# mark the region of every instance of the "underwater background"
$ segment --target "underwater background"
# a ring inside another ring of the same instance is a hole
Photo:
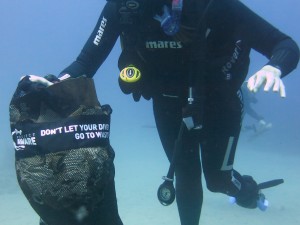
[[[21,76],[27,74],[45,75],[50,73],[57,74],[74,60],[80,51],[95,25],[105,2],[97,0],[80,1],[76,0],[51,1],[31,0],[0,0],[0,69],[1,73],[0,94],[0,225],[27,225],[38,224],[38,217],[32,209],[22,193],[17,183],[14,167],[14,151],[10,133],[8,107],[13,93]],[[260,92],[256,94],[258,99],[255,109],[263,115],[267,121],[272,123],[272,129],[257,135],[250,131],[242,131],[236,155],[235,168],[243,174],[251,174],[259,182],[277,178],[285,178],[285,184],[264,191],[271,204],[266,212],[245,209],[229,204],[227,196],[208,192],[203,181],[204,191],[204,200],[200,225],[264,225],[268,224],[279,225],[300,225],[300,200],[299,196],[300,176],[300,100],[299,95],[300,67],[283,79],[288,97],[283,99],[276,94]],[[118,76],[117,60],[120,52],[118,41],[110,55],[94,77],[100,104],[110,104],[113,109],[110,142],[116,153],[115,163],[116,171],[116,188],[120,215],[125,225],[180,225],[179,218],[175,202],[169,207],[162,206],[157,200],[156,191],[168,169],[168,162],[163,150],[154,123],[151,101],[143,100],[137,103],[129,96],[125,95],[120,91],[117,80]],[[300,4],[299,0],[242,0],[245,4],[280,30],[289,35],[300,45]],[[252,51],[249,75],[257,71],[267,62],[266,58]],[[253,120],[245,115],[244,124],[254,124]]]

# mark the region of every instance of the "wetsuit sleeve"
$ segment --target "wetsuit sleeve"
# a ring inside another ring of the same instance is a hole
[[[286,75],[296,68],[299,60],[299,49],[297,45],[293,39],[285,34],[281,32],[273,26],[258,15],[256,14],[239,1],[226,1],[231,2],[234,13],[236,15],[237,27],[239,29],[243,39],[247,40],[248,43],[250,43],[250,47],[254,49],[267,57],[269,60],[268,64],[280,69],[282,73],[282,77]]]
[[[73,77],[77,77],[82,75],[86,75],[88,77],[93,77],[96,72],[101,65],[105,60],[111,51],[119,35],[119,30],[118,15],[116,9],[116,4],[112,2],[107,2],[103,10],[93,31],[84,46],[76,60],[70,65],[61,72],[61,74],[69,74]]]

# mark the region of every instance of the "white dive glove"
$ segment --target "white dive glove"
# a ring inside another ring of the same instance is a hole
[[[282,97],[286,97],[285,87],[281,79],[281,71],[278,69],[272,66],[268,65],[264,66],[264,67],[249,78],[247,86],[250,91],[256,93],[263,84],[264,86],[264,91],[268,91],[272,88],[274,92],[279,92],[280,96]]]
[[[23,76],[19,79],[21,80],[25,77],[29,77],[29,80],[34,83],[39,84],[45,87],[48,87],[54,84],[55,83],[62,81],[71,77],[71,75],[67,74],[63,74],[63,75],[57,78],[55,75],[49,74],[44,77],[39,76],[35,75],[29,75]]]
[[[40,84],[46,87],[53,85],[54,84],[43,77],[35,75],[26,75],[29,76],[29,79],[31,82]],[[19,79],[21,80],[26,76],[23,76]]]

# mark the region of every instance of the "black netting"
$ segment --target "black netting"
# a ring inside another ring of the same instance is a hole
[[[42,205],[45,204],[56,209],[60,209],[74,207],[81,205],[92,205],[102,200],[104,187],[113,176],[112,162],[114,154],[110,146],[104,148],[88,148],[74,149],[60,152],[52,153],[42,156],[37,156],[16,160],[16,171],[19,184],[25,195],[30,202],[35,202]]]
[[[85,140],[84,144],[75,144],[68,140],[69,136],[60,135],[47,145],[38,145],[43,141],[37,142],[38,134],[32,134],[37,130],[31,131],[31,126],[34,125],[35,129],[49,127],[53,123],[57,124],[68,119],[79,127],[82,121],[89,121],[85,124],[97,124],[101,123],[101,118],[109,118],[105,121],[109,126],[111,110],[109,106],[102,107],[98,101],[92,79],[84,78],[77,78],[64,81],[49,87],[25,93],[18,87],[10,104],[10,121],[12,129],[12,134],[16,151],[16,160],[15,164],[18,182],[23,192],[33,208],[39,213],[43,214],[44,208],[69,212],[75,211],[84,205],[88,210],[93,208],[93,205],[98,204],[103,198],[105,188],[108,182],[111,182],[114,176],[114,152],[109,143],[108,136],[103,136],[103,140],[90,143],[89,139]],[[51,150],[44,151],[44,148],[50,146],[54,146]],[[31,144],[27,139],[33,137]],[[43,218],[47,219],[47,215],[40,215]],[[100,134],[104,130],[96,131]],[[61,148],[68,145],[73,147],[67,147]],[[20,140],[25,142],[20,144]],[[27,150],[31,154],[26,154]],[[59,131],[63,131],[61,127]]]

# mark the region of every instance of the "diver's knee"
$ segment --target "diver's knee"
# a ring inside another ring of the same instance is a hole
[[[226,182],[222,176],[213,176],[211,177],[207,177],[206,180],[206,186],[208,190],[215,193],[220,193],[218,192],[224,193],[227,185],[226,186]]]
[[[214,170],[210,169],[212,170],[207,171],[204,173],[206,182],[206,186],[209,191],[214,192],[228,194],[229,190],[231,191],[233,190],[230,190],[234,188],[232,184],[232,172],[230,171],[223,171],[215,169]]]

